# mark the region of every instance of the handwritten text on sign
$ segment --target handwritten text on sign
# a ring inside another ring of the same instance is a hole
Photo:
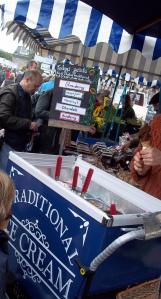
[[[79,108],[81,104],[81,100],[71,98],[63,97],[62,99],[62,103],[69,104],[70,105],[79,106]]]
[[[74,91],[70,90],[66,90],[65,92],[65,96],[70,97],[82,99],[83,95],[83,93],[81,92]]]
[[[80,116],[78,115],[66,113],[62,112],[61,114],[60,112],[60,118],[61,120],[65,120],[73,122],[75,122],[79,123],[80,119]]]
[[[56,69],[55,85],[53,90],[52,103],[51,101],[49,120],[49,125],[55,125],[63,127],[65,123],[65,128],[72,128],[78,130],[86,130],[88,126],[93,123],[93,110],[96,92],[97,92],[97,86],[99,75],[99,71],[93,68],[82,67],[75,65],[71,65],[57,64]],[[79,118],[74,116],[72,118],[71,114],[79,115]],[[76,126],[72,125],[76,121]],[[61,113],[62,112],[66,113],[66,115]],[[72,124],[69,123],[72,122]]]
[[[71,80],[83,81],[90,82],[90,78],[87,69],[84,67],[80,67],[72,65],[72,66],[70,65],[58,64],[56,68],[56,76],[59,78]]]
[[[85,115],[86,111],[86,109],[84,108],[80,108],[73,106],[63,104],[57,103],[56,106],[56,110],[66,112],[75,113],[73,114]]]
[[[68,89],[67,88],[75,90],[79,90],[85,92],[89,92],[90,85],[88,84],[81,83],[77,82],[64,80],[60,80],[59,86],[60,88],[64,88]]]

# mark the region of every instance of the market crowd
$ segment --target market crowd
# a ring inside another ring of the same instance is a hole
[[[10,151],[29,152],[48,154],[58,154],[61,137],[61,129],[48,126],[49,116],[53,93],[55,79],[54,76],[47,77],[39,72],[37,62],[31,61],[27,64],[26,71],[16,74],[15,70],[11,70],[0,66],[0,170],[0,266],[0,299],[6,298],[6,281],[10,281],[7,275],[8,253],[7,248],[8,236],[6,232],[7,225],[12,213],[11,207],[15,191],[13,183],[6,173],[7,163]],[[151,99],[150,104],[153,105],[156,114],[153,119],[149,124],[140,124],[133,108],[133,101],[128,93],[124,96],[122,108],[114,106],[110,94],[110,88],[97,92],[93,113],[93,121],[89,129],[88,135],[101,140],[102,136],[105,136],[111,140],[116,141],[115,137],[119,129],[119,135],[129,132],[130,140],[122,148],[122,152],[132,147],[133,151],[133,157],[130,168],[131,172],[132,183],[144,191],[161,200],[161,125],[160,94],[156,93]],[[71,135],[71,139],[76,140],[80,132],[73,131]]]
[[[54,86],[54,76],[47,77],[42,75],[38,69],[38,65],[36,61],[30,61],[26,67],[25,72],[16,74],[15,70],[11,70],[0,66],[0,79],[1,83],[0,94],[0,139],[1,143],[0,154],[0,169],[6,171],[7,162],[10,151],[31,152],[49,154],[58,154],[61,135],[61,129],[48,126],[49,115]],[[161,118],[159,100],[159,93],[155,93],[150,102],[156,112],[156,115],[149,125],[145,125],[139,123],[133,108],[133,101],[128,92],[124,97],[123,105],[121,109],[113,105],[110,95],[110,86],[108,89],[100,90],[96,96],[93,113],[93,122],[89,130],[88,135],[98,139],[105,135],[111,140],[116,136],[119,125],[119,136],[127,132],[131,136],[131,140],[135,139],[133,148],[134,156],[131,165],[131,174],[133,183],[143,190],[156,197],[161,199],[161,188],[159,183],[161,176],[161,137],[160,126]],[[73,131],[71,137],[75,141],[80,133]],[[144,144],[146,140],[146,147]]]

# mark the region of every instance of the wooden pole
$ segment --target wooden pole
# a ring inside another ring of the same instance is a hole
[[[62,128],[60,140],[60,141],[59,155],[60,155],[64,154],[63,153],[64,148],[67,135],[68,131],[68,129]]]

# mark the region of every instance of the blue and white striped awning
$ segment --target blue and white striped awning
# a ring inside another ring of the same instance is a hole
[[[148,81],[147,84],[148,87],[152,87],[161,88],[161,81],[159,80],[155,80],[151,81]]]
[[[1,18],[3,26],[9,26],[9,33],[13,31],[15,39],[17,37],[29,46],[37,45],[51,50],[54,39],[61,39],[72,36],[71,38],[78,37],[85,46],[90,47],[95,45],[100,42],[105,42],[110,44],[114,51],[121,54],[131,49],[139,50],[144,56],[153,59],[155,59],[161,56],[161,39],[140,35],[139,34],[133,35],[129,34],[120,26],[109,18],[90,6],[78,0],[0,0],[1,8]]]
[[[116,77],[118,76],[117,72],[113,69],[109,69],[106,74],[107,75],[111,77],[117,78]]]
[[[146,86],[147,85],[147,81],[145,77],[141,76],[139,78],[138,76],[135,80],[134,78],[134,82],[137,84],[144,85]]]
[[[121,75],[121,78],[126,81],[128,82],[134,79],[132,77],[129,73],[125,73]]]

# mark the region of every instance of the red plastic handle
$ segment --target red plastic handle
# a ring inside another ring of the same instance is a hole
[[[60,155],[57,159],[56,167],[55,172],[55,179],[58,180],[59,180],[61,170],[62,162],[62,158]]]
[[[112,215],[116,215],[117,213],[116,207],[115,203],[111,203],[110,208],[110,214]]]
[[[91,181],[91,180],[94,170],[90,168],[88,171],[88,173],[85,180],[82,188],[82,193],[81,191],[82,194],[87,192],[89,185]]]
[[[73,176],[72,185],[72,189],[75,190],[77,186],[78,179],[79,173],[79,167],[77,166],[75,166]]]

